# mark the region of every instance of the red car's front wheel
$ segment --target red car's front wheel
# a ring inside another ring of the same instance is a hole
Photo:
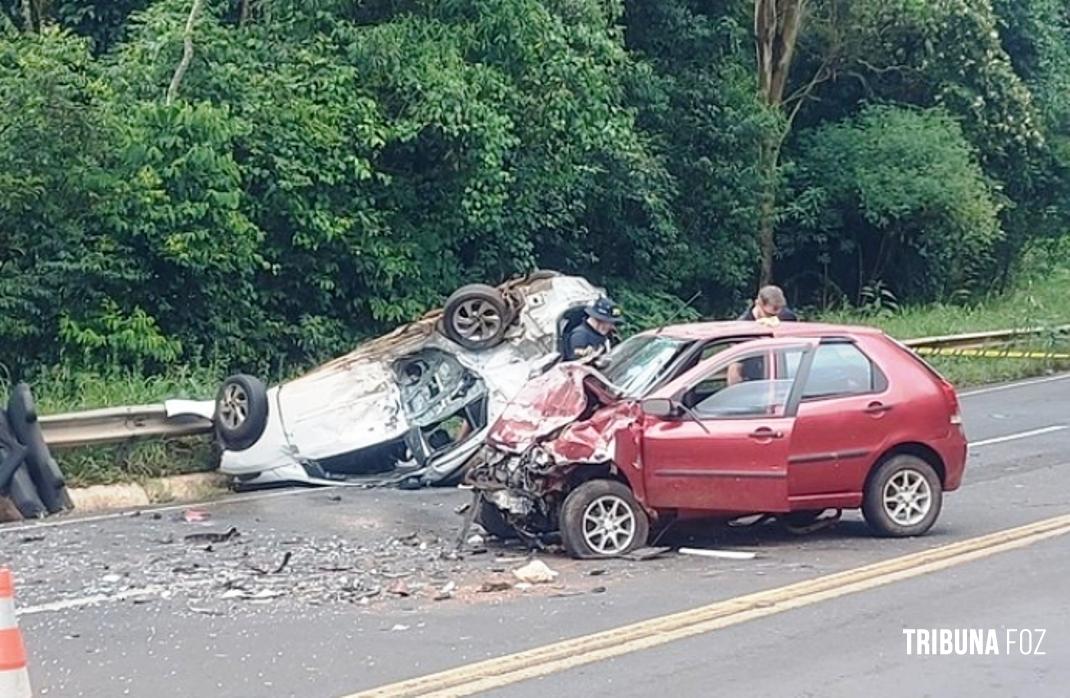
[[[570,492],[564,502],[560,513],[559,524],[563,543],[568,553],[574,557],[582,558],[615,557],[646,545],[649,534],[649,520],[646,513],[636,500],[628,487],[618,481],[599,479],[583,483]]]

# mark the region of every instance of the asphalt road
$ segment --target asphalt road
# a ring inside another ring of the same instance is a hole
[[[12,566],[18,580],[17,599],[37,696],[339,696],[825,575],[1070,513],[1070,376],[964,394],[963,405],[972,450],[964,488],[947,496],[941,519],[928,537],[911,540],[874,539],[854,513],[830,530],[799,538],[773,529],[712,531],[670,541],[756,551],[755,560],[735,561],[676,556],[644,562],[581,563],[550,555],[541,558],[560,574],[555,583],[521,591],[478,593],[480,585],[524,563],[521,550],[496,548],[458,560],[445,559],[461,521],[453,509],[468,497],[460,491],[321,490],[253,495],[201,507],[208,519],[188,522],[182,506],[126,516],[0,527],[0,564]],[[1066,538],[1052,538],[1015,550],[683,639],[495,688],[495,695],[643,695],[666,690],[681,695],[857,695],[868,690],[904,695],[1065,695],[1070,671],[1070,610],[1059,584],[1070,572]],[[908,654],[903,628],[972,629],[999,634],[1000,650],[1007,650],[1007,629],[1045,631],[1039,655],[921,656]],[[240,535],[222,542],[186,541],[188,534],[223,533],[233,527]],[[433,600],[453,584],[451,599]]]

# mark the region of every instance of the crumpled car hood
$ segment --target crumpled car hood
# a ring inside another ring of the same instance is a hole
[[[506,407],[489,432],[488,441],[500,450],[519,452],[572,424],[593,407],[592,399],[599,405],[610,405],[620,400],[620,394],[599,372],[584,364],[561,364],[529,382]],[[585,422],[573,426],[580,427]]]

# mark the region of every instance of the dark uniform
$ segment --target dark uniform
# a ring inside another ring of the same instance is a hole
[[[565,342],[564,360],[570,361],[586,357],[592,353],[608,350],[609,346],[609,338],[599,332],[587,322],[583,322],[569,333]]]
[[[587,320],[571,330],[565,338],[563,357],[564,361],[572,361],[607,351],[611,348],[608,334],[603,334]],[[607,298],[600,298],[584,310],[589,318],[600,322],[609,327],[609,332],[612,333],[612,328],[622,321],[622,314],[620,308]]]

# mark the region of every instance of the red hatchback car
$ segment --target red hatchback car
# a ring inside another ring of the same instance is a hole
[[[639,334],[622,343],[596,367],[581,363],[563,364],[527,385],[492,427],[478,464],[469,469],[467,479],[481,494],[477,520],[494,535],[532,537],[559,530],[566,549],[576,557],[619,555],[646,544],[652,525],[684,517],[734,518],[769,513],[795,522],[813,520],[827,510],[861,509],[868,524],[880,535],[915,536],[927,532],[940,513],[943,493],[960,487],[967,450],[955,389],[912,351],[875,329],[800,323],[773,325],[731,322],[678,325]]]

